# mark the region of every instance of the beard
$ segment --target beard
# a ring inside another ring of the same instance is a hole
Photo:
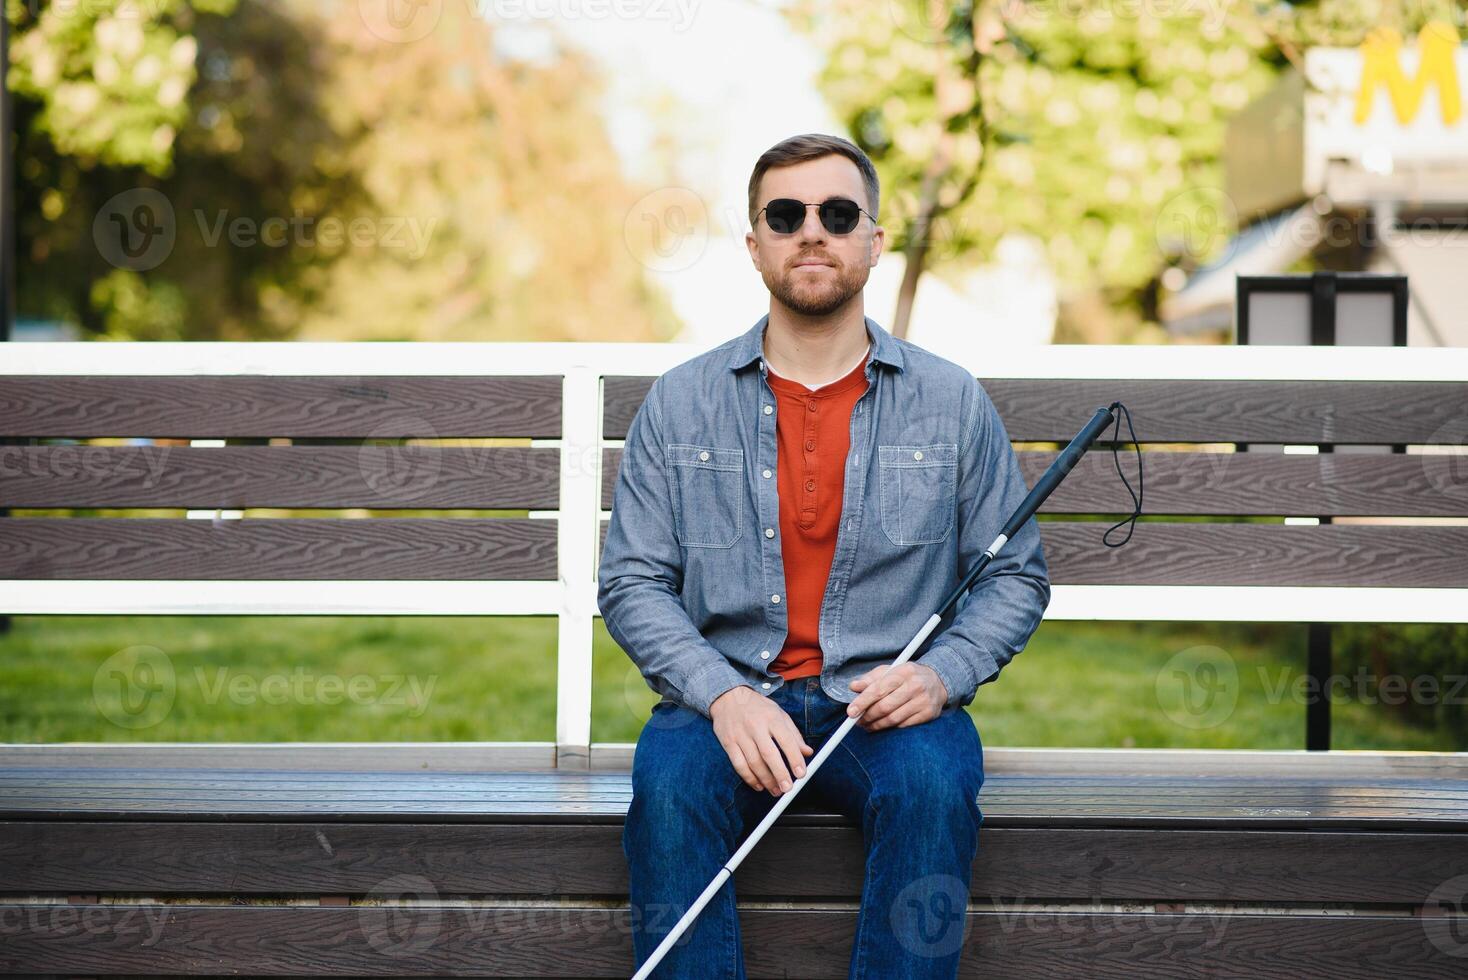
[[[809,317],[821,317],[830,315],[839,309],[864,288],[867,280],[867,269],[834,264],[829,270],[806,272],[793,267],[774,274],[763,272],[762,277],[771,294],[794,313]]]

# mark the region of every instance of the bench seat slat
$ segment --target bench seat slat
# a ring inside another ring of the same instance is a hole
[[[627,907],[510,906],[302,908],[188,905],[145,907],[130,905],[63,907],[62,913],[0,905],[9,929],[0,964],[3,971],[217,973],[222,963],[275,975],[473,975],[503,977],[623,977],[634,971]],[[961,933],[960,977],[1025,976],[1096,977],[1108,962],[1123,966],[1128,979],[1237,976],[1291,980],[1301,976],[1332,976],[1343,980],[1461,975],[1461,960],[1449,955],[1458,923],[1388,915],[1276,915],[1000,910],[968,911]],[[854,909],[740,909],[748,975],[752,978],[845,978],[858,915]],[[61,915],[87,928],[47,930]]]
[[[539,896],[626,894],[628,882],[618,825],[370,823],[259,822],[57,821],[16,820],[0,823],[0,879],[20,891],[294,895],[363,893],[408,865],[431,879],[440,893]],[[973,893],[977,898],[1028,895],[1070,900],[1104,897],[1115,900],[1413,903],[1443,869],[1468,863],[1468,834],[1455,833],[1193,829],[1136,829],[992,826],[986,823],[974,867]],[[736,872],[736,888],[745,900],[860,895],[864,865],[858,827],[789,825],[782,820]]]
[[[220,780],[218,786],[179,787],[177,769],[160,779],[135,771],[80,767],[8,769],[0,793],[0,818],[88,815],[94,819],[136,819],[167,814],[199,819],[391,820],[405,815],[435,821],[534,821],[582,820],[613,823],[623,820],[632,794],[629,772],[583,772],[564,780],[557,772],[500,774],[376,773],[330,779],[320,785],[258,773],[250,781]],[[1461,783],[1429,780],[1388,780],[1346,777],[1284,783],[1268,777],[1236,777],[1219,787],[1210,776],[1097,776],[1053,780],[1044,776],[995,774],[987,778],[979,801],[987,823],[1005,826],[1054,825],[1083,820],[1093,824],[1153,826],[1204,821],[1227,826],[1328,826],[1369,828],[1468,829],[1468,802]],[[835,825],[852,825],[848,818],[822,809],[812,796],[797,799],[785,818]]]

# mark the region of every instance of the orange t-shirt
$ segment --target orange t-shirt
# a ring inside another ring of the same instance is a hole
[[[850,420],[855,404],[869,386],[864,373],[871,350],[846,376],[813,390],[800,382],[780,377],[767,367],[767,380],[778,401],[777,430],[777,483],[782,554],[786,584],[788,635],[783,648],[771,667],[788,681],[820,674],[823,657],[819,641],[819,618],[835,549],[844,496],[844,485],[850,440]]]

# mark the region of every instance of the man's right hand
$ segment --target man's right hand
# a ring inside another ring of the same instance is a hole
[[[791,771],[797,780],[805,775],[804,755],[814,754],[814,749],[806,744],[796,725],[780,706],[747,686],[741,685],[729,690],[715,699],[710,708],[714,731],[726,751],[735,770],[751,788],[780,796],[792,787]]]

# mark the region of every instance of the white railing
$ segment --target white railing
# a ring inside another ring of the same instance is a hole
[[[709,348],[695,345],[635,343],[165,343],[13,343],[0,347],[0,386],[6,375],[93,376],[455,376],[560,375],[563,379],[563,429],[559,440],[533,440],[533,445],[562,449],[559,511],[532,511],[530,516],[558,519],[558,581],[551,582],[335,581],[7,581],[0,584],[0,614],[508,615],[558,618],[556,761],[560,766],[585,767],[590,756],[593,619],[597,615],[595,574],[599,536],[602,450],[621,442],[602,440],[602,377],[621,375],[655,376]],[[1074,380],[1143,379],[1468,382],[1468,349],[1068,345],[1005,351],[965,365],[978,377]],[[1348,622],[1468,622],[1468,589],[1392,588],[1055,585],[1047,619],[1126,620]],[[1078,426],[1095,406],[1077,407]]]

